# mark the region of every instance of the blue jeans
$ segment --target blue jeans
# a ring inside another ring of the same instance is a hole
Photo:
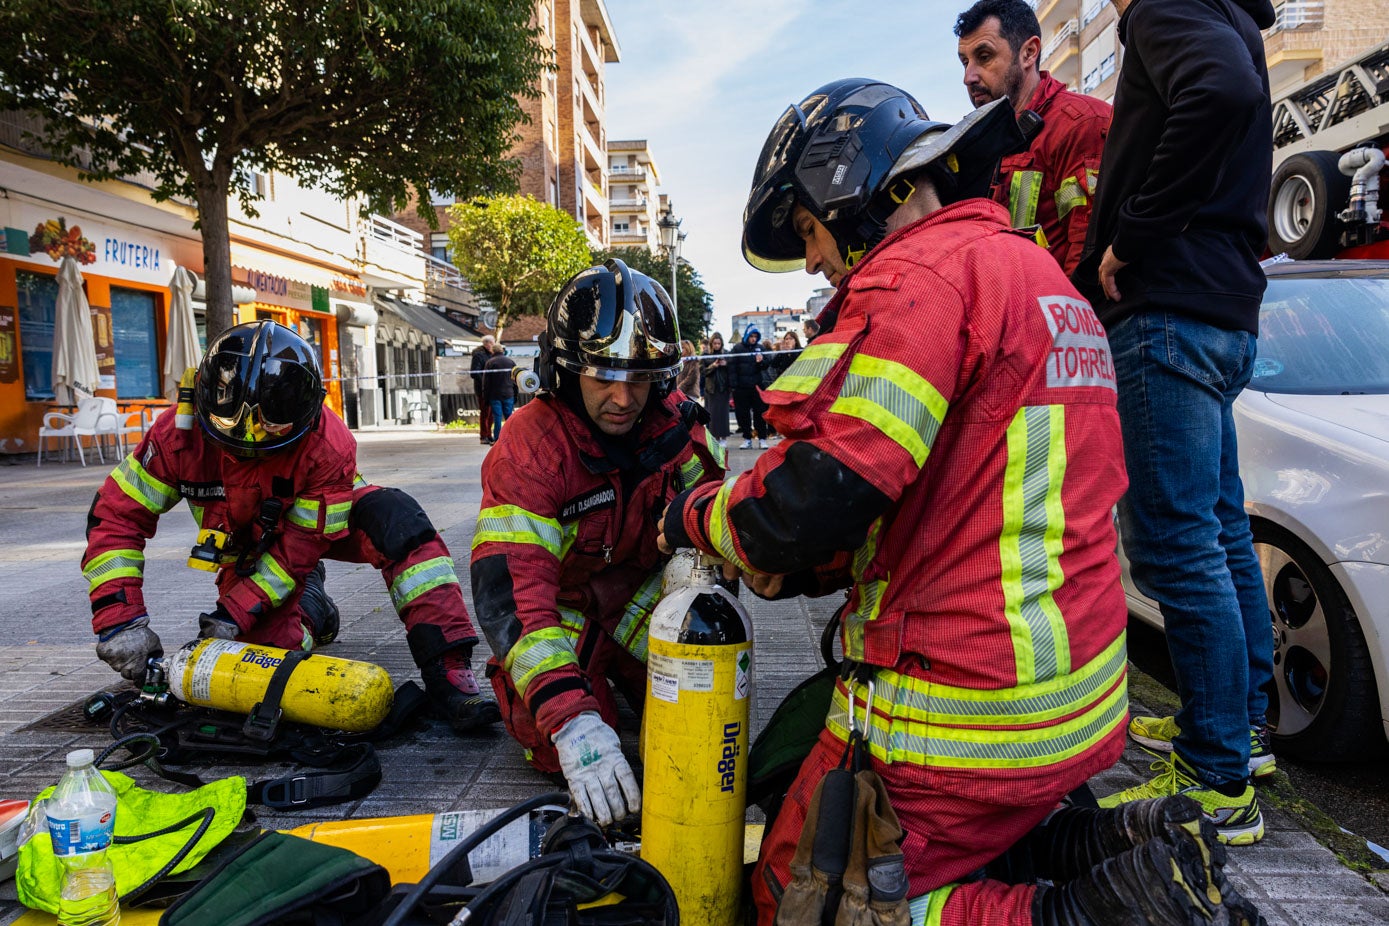
[[[1180,732],[1173,747],[1207,785],[1224,784],[1247,777],[1250,726],[1264,723],[1272,670],[1271,622],[1259,564],[1255,556],[1239,471],[1232,405],[1250,379],[1258,340],[1247,332],[1226,330],[1179,315],[1154,310],[1127,318],[1108,331],[1115,367],[1129,487],[1119,506],[1120,528],[1136,586],[1160,605],[1182,706],[1176,717]]]
[[[504,421],[510,417],[514,409],[514,397],[490,400],[490,407],[492,415],[492,440],[495,441],[499,439]]]

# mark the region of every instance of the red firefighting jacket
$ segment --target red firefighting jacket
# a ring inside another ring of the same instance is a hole
[[[145,541],[154,536],[159,517],[184,499],[199,527],[231,534],[231,552],[256,547],[262,533],[257,523],[264,499],[282,500],[277,535],[244,578],[228,567],[218,573],[218,600],[244,632],[293,594],[333,541],[347,535],[356,473],[356,442],[342,420],[325,407],[317,427],[288,449],[254,461],[230,455],[205,437],[199,427],[182,431],[175,426],[175,408],[162,413],[137,447],[102,484],[89,516],[88,543],[82,566],[90,587],[96,633],[147,613],[141,592]]]
[[[1044,70],[1028,108],[1044,119],[1044,126],[1027,151],[1002,159],[998,181],[993,188],[993,198],[1009,209],[1014,228],[1040,226],[1042,236],[1038,241],[1047,248],[1069,277],[1079,260],[1085,241],[1103,146],[1110,126],[1112,107],[1104,102],[1069,90]]]
[[[557,397],[546,395],[525,405],[508,421],[498,444],[489,452],[482,469],[483,498],[473,543],[471,564],[475,613],[493,651],[532,713],[541,732],[548,735],[581,711],[598,710],[575,652],[576,621],[594,620],[626,650],[644,662],[647,621],[660,592],[660,572],[665,559],[656,546],[658,519],[669,502],[680,490],[723,475],[723,455],[717,443],[708,441],[702,424],[685,429],[678,410],[684,395],[674,390],[662,403],[651,402],[640,424],[636,455],[647,455],[648,465],[624,475],[577,413]]]
[[[976,198],[952,205],[890,235],[847,275],[828,308],[838,317],[765,392],[769,420],[786,439],[735,480],[695,488],[676,500],[665,523],[667,540],[718,554],[748,571],[787,575],[787,595],[853,585],[843,619],[842,646],[848,660],[876,668],[869,745],[879,762],[919,765],[933,786],[988,787],[1011,801],[1070,787],[1118,759],[1126,717],[1124,596],[1120,585],[1111,510],[1126,487],[1113,369],[1104,330],[1051,258],[1009,227],[1006,212],[994,202]],[[847,739],[847,686],[841,682],[827,725],[831,734]],[[856,716],[861,724],[867,686],[856,683]]]

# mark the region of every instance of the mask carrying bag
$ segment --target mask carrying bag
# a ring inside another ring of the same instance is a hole
[[[874,683],[871,668],[860,667],[857,680],[849,685],[848,714],[849,738],[841,765],[827,772],[817,785],[808,810],[807,819],[790,865],[792,878],[779,905],[775,923],[782,926],[910,926],[910,911],[906,896],[908,887],[900,845],[904,835],[881,778],[868,767],[865,738],[872,713]],[[856,683],[867,685],[862,726],[855,722],[854,688]]]

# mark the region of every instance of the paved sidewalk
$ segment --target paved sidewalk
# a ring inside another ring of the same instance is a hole
[[[85,585],[78,566],[88,505],[108,467],[67,465],[9,466],[0,461],[0,797],[28,797],[57,780],[68,748],[105,745],[106,737],[96,733],[26,732],[20,728],[120,680],[93,657]],[[263,825],[290,827],[317,819],[356,818],[507,806],[554,785],[528,768],[503,731],[463,740],[434,724],[395,739],[380,751],[385,773],[383,783],[365,800],[296,815],[257,813]],[[1339,926],[1389,923],[1389,895],[1344,864],[1286,815],[1266,805],[1267,838],[1254,847],[1231,849],[1230,880],[1257,904],[1270,923]],[[415,432],[359,434],[361,470],[369,481],[408,490],[420,500],[460,563],[466,564],[480,496],[478,473],[485,451],[472,436]],[[768,603],[745,596],[756,626],[755,734],[787,691],[819,666],[818,639],[839,598]],[[417,676],[380,576],[368,567],[328,563],[328,588],[342,610],[343,631],[328,653],[373,661],[387,668],[397,684]],[[182,566],[193,539],[191,518],[178,509],[164,518],[163,529],[147,549],[147,597],[154,627],[169,646],[195,634],[197,614],[213,602],[211,580]],[[1103,795],[1148,777],[1149,755],[1132,747],[1120,764],[1091,783]],[[11,882],[0,885],[0,926],[21,914]],[[258,778],[275,772],[272,766],[204,770],[204,777],[238,773]],[[749,466],[756,452],[732,452],[734,466]],[[167,787],[142,769],[135,774],[145,784]],[[479,666],[487,655],[483,643],[475,661]]]

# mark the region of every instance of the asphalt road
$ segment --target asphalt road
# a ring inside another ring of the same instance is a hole
[[[1375,761],[1348,763],[1314,763],[1277,755],[1278,768],[1287,773],[1296,789],[1308,800],[1346,829],[1389,851],[1389,755]],[[1129,625],[1130,659],[1138,668],[1170,689],[1175,691],[1175,682],[1162,633],[1132,618]]]

